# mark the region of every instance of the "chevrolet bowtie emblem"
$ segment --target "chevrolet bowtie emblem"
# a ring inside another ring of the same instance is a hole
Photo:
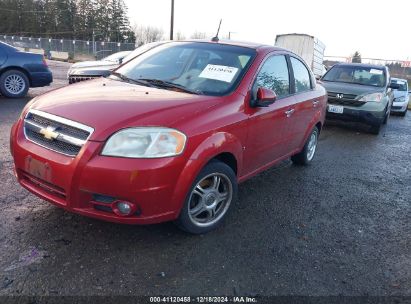
[[[48,126],[45,128],[40,129],[40,134],[44,135],[45,138],[51,140],[52,140],[56,139],[59,135],[59,133],[54,131],[56,130],[56,128],[51,126]]]

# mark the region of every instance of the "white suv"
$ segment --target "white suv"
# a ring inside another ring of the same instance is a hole
[[[399,88],[394,90],[394,98],[393,103],[391,108],[391,112],[397,112],[404,116],[406,116],[409,99],[408,83],[406,79],[391,78],[391,82],[396,84],[399,85]]]

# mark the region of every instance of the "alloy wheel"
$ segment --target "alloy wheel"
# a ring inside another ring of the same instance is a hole
[[[219,173],[214,173],[206,176],[198,182],[191,193],[188,208],[189,219],[196,225],[202,227],[207,227],[212,225],[219,221],[226,213],[229,207],[233,197],[233,187],[229,178],[225,174]]]
[[[24,80],[20,75],[12,74],[5,78],[4,86],[8,93],[15,95],[17,95],[21,93],[25,90],[25,87],[26,85]]]

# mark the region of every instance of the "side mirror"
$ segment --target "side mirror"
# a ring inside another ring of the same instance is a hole
[[[394,89],[399,89],[400,87],[400,85],[396,83],[392,83],[392,81],[389,86],[389,88]]]
[[[266,107],[272,104],[276,101],[277,97],[276,93],[272,90],[266,88],[260,87],[257,90],[255,99],[254,97],[250,104],[252,108],[253,107]]]
[[[123,62],[123,58],[120,58],[118,61],[119,64],[121,65]]]

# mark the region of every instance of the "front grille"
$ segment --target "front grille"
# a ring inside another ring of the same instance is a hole
[[[79,152],[93,131],[93,129],[89,127],[70,120],[35,110],[31,110],[27,115],[24,121],[24,131],[27,139],[41,146],[60,153],[71,156],[76,156]]]
[[[351,94],[347,94],[332,92],[328,92],[328,103],[333,104],[343,105],[352,106],[360,106],[364,104],[366,102],[357,100],[357,95]]]
[[[69,76],[69,84],[71,84],[87,80],[95,79],[103,76]]]
[[[394,110],[398,110],[402,109],[402,106],[392,106],[391,108]]]

